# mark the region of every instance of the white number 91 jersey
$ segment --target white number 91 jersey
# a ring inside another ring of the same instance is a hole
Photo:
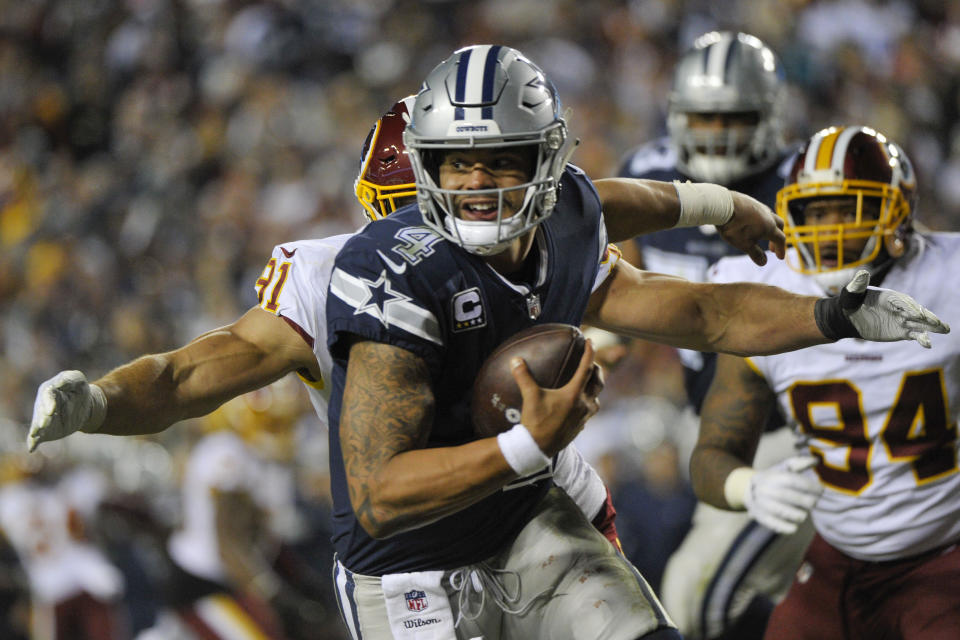
[[[346,242],[353,234],[343,234],[326,238],[291,242],[276,246],[256,285],[259,303],[264,310],[284,318],[301,334],[311,347],[317,359],[323,378],[317,381],[310,380],[301,375],[317,414],[325,425],[330,393],[329,385],[332,360],[327,348],[326,309],[327,292],[335,257]]]
[[[927,350],[912,342],[879,343],[850,339],[789,353],[747,359],[772,388],[800,443],[819,459],[816,471],[826,490],[811,514],[817,530],[830,544],[858,560],[880,561],[918,554],[960,538],[960,489],[956,411],[960,397],[960,331],[931,337],[934,348]],[[960,296],[956,295],[951,274],[960,272],[960,234],[937,233],[915,238],[916,250],[898,261],[881,285],[908,293],[954,326],[960,325]],[[715,282],[753,281],[769,283],[802,294],[823,295],[812,279],[790,270],[783,261],[771,260],[766,267],[758,268],[746,257],[722,259],[710,272]]]

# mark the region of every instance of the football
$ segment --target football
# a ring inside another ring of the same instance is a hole
[[[546,388],[558,388],[567,383],[576,370],[585,349],[585,337],[578,327],[560,323],[547,323],[534,326],[519,332],[504,342],[492,352],[480,368],[474,383],[471,409],[474,428],[479,437],[491,437],[511,428],[520,421],[522,402],[521,392],[512,375],[510,361],[514,357],[522,358],[539,386]]]

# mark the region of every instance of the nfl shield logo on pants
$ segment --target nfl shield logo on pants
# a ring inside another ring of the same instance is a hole
[[[420,590],[413,590],[404,593],[407,607],[409,611],[419,612],[425,610],[428,605],[425,592]]]

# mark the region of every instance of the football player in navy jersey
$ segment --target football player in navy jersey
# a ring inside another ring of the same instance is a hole
[[[383,218],[415,200],[416,188],[413,170],[402,139],[403,132],[414,102],[414,96],[407,96],[399,101],[378,119],[365,140],[361,151],[361,168],[354,186],[354,190],[367,218],[373,220]],[[596,471],[572,444],[559,452],[553,468],[553,482],[570,495],[596,528],[622,551],[615,522],[616,514],[610,492]]]
[[[777,191],[784,185],[786,167],[797,150],[783,141],[782,106],[785,88],[783,71],[775,53],[755,36],[738,32],[710,32],[700,36],[678,62],[668,102],[668,136],[643,145],[626,155],[618,174],[630,178],[716,183],[749,195],[773,209]],[[680,276],[693,281],[705,281],[708,267],[720,258],[739,251],[723,240],[712,225],[671,229],[638,236],[622,245],[624,258],[651,271]],[[685,352],[681,353],[689,397],[697,411],[709,384],[712,362],[704,363],[704,353]]]
[[[614,239],[678,224],[718,224],[727,239],[763,263],[757,241],[768,240],[783,254],[783,232],[757,201],[715,185],[687,185],[614,179],[593,183],[566,160],[572,146],[554,89],[538,68],[512,48],[482,45],[459,50],[428,77],[405,135],[416,179],[417,202],[351,235],[279,244],[256,285],[260,303],[231,325],[215,330],[172,352],[144,356],[90,383],[80,371],[64,371],[40,386],[28,440],[31,447],[79,431],[128,435],[161,431],[178,420],[206,413],[228,399],[295,371],[307,382],[318,414],[329,417],[337,594],[344,621],[355,638],[638,638],[677,638],[674,627],[640,577],[565,493],[550,488],[552,457],[569,443],[595,409],[602,382],[589,345],[571,383],[558,390],[539,389],[519,362],[514,373],[524,391],[522,424],[496,438],[475,439],[470,426],[469,388],[482,360],[505,338],[535,322],[592,320],[597,325],[681,346],[766,354],[858,335],[873,340],[926,339],[926,331],[948,331],[932,314],[904,296],[872,295],[844,302],[798,296],[768,286],[710,286],[639,272],[623,262],[607,243],[607,228]],[[268,575],[257,584],[270,591]]]
[[[519,359],[512,372],[524,396],[518,425],[496,437],[477,439],[470,421],[471,384],[485,357],[515,332],[542,322],[583,323],[680,346],[729,352],[781,352],[853,335],[882,339],[913,337],[927,343],[926,330],[946,331],[930,313],[910,301],[910,320],[886,334],[853,299],[863,292],[849,291],[852,314],[840,310],[838,300],[793,296],[773,287],[713,286],[636,271],[609,246],[604,214],[648,202],[651,191],[684,225],[717,220],[717,204],[730,194],[720,186],[618,181],[598,191],[584,173],[566,162],[573,145],[553,87],[537,66],[509,47],[477,44],[457,51],[427,75],[403,138],[416,176],[417,204],[373,223],[347,241],[335,261],[327,302],[328,344],[335,363],[329,417],[337,583],[346,622],[356,638],[412,638],[421,628],[440,638],[678,638],[677,630],[643,579],[549,480],[551,458],[574,438],[596,408],[602,381],[589,341],[572,381],[558,389],[540,389]]]
[[[785,144],[782,129],[782,106],[785,90],[784,73],[775,53],[757,37],[741,32],[710,32],[700,36],[678,62],[668,103],[667,136],[629,152],[618,173],[625,177],[718,183],[751,196],[772,208],[798,146]],[[666,565],[660,597],[685,635],[693,639],[718,640],[726,636],[747,640],[760,638],[774,603],[785,594],[791,576],[814,532],[808,522],[790,536],[781,536],[752,522],[748,514],[722,511],[701,503],[692,515],[692,530]],[[720,237],[712,225],[671,229],[638,237],[623,245],[624,257],[645,269],[705,282],[710,264],[737,251]],[[679,353],[688,399],[696,414],[699,410],[715,370],[717,354],[681,349]],[[791,440],[779,411],[772,411],[756,464],[768,466],[791,455]]]

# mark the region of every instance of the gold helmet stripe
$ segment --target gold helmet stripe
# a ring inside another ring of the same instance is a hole
[[[373,133],[370,138],[370,141],[366,156],[363,159],[361,168],[359,174],[358,182],[365,176],[369,165],[375,153],[378,138],[382,124],[382,117],[377,119],[375,124]]]
[[[844,169],[844,164],[848,147],[852,138],[860,133],[864,129],[860,127],[843,127],[837,137],[832,161],[829,167],[835,171],[836,175],[842,179],[845,174]]]
[[[819,148],[815,156],[815,166],[810,168],[814,170],[824,170],[832,168],[834,154],[840,134],[844,131],[844,127],[828,129],[826,135],[822,137],[819,143]],[[840,154],[840,158],[843,159],[843,154]]]

